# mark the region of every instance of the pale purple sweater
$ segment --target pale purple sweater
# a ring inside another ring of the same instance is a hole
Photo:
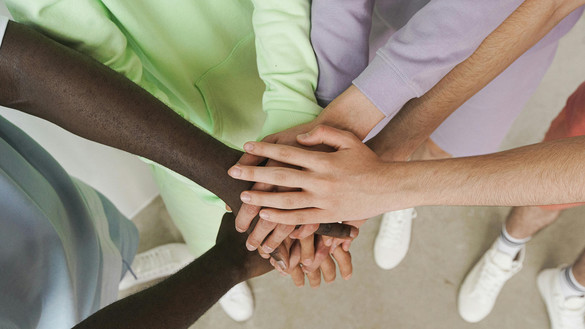
[[[329,102],[353,83],[388,117],[394,116],[408,100],[422,96],[456,65],[471,55],[485,37],[507,18],[523,1],[518,0],[313,0],[312,19],[312,40],[318,59],[320,73],[317,97],[322,105]],[[373,15],[377,15],[389,30],[397,30],[377,52],[372,61],[368,65],[368,40]],[[571,15],[529,51],[535,51],[557,41],[574,25],[579,15]]]

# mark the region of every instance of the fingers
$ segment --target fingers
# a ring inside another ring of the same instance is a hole
[[[313,207],[317,206],[318,201],[314,197],[310,197],[307,193],[302,191],[288,192],[282,192],[276,193],[272,192],[250,191],[243,191],[240,197],[243,203],[258,206],[283,209],[299,209]],[[262,168],[266,170],[270,168]]]
[[[243,146],[246,153],[261,157],[267,158],[281,162],[301,167],[310,166],[318,162],[321,152],[311,151],[292,146],[277,144],[273,144],[262,142],[248,142]]]
[[[267,253],[272,253],[290,234],[294,230],[295,226],[279,224],[265,241],[262,245],[262,250]]]
[[[236,230],[241,233],[245,232],[249,229],[251,224],[254,219],[258,214],[261,208],[256,206],[250,205],[243,203],[236,217],[235,222]]]
[[[320,268],[323,276],[323,280],[327,283],[330,283],[334,281],[336,277],[336,267],[334,262],[332,258],[331,257],[327,257],[322,263]]]
[[[305,273],[304,273],[299,265],[298,265],[293,268],[292,269],[290,273],[291,278],[296,286],[299,287],[303,287],[305,283]]]
[[[314,234],[317,229],[319,228],[319,224],[308,224],[304,225],[298,226],[297,227],[290,235],[290,238],[294,239],[298,239],[300,240],[305,238],[310,235]]]
[[[309,267],[313,262],[315,254],[314,241],[314,237],[315,236],[311,235],[302,240],[300,240],[301,252],[301,262],[304,267]]]
[[[296,239],[292,244],[290,251],[289,273],[294,283],[297,287],[303,287],[305,282],[305,275],[300,266],[299,267],[300,262],[301,254],[300,242]],[[284,243],[288,243],[291,239],[287,239]]]
[[[262,243],[265,239],[267,235],[275,229],[277,225],[277,223],[270,222],[262,219],[259,219],[257,223],[253,230],[248,237],[246,244],[247,249],[251,251],[256,250]]]
[[[306,273],[312,272],[318,269],[323,261],[329,256],[329,252],[330,248],[324,244],[323,239],[319,236],[314,236],[316,241],[315,246],[315,253],[311,265],[303,266],[303,271]]]
[[[259,215],[263,219],[282,224],[293,225],[320,224],[319,229],[314,233],[339,238],[354,238],[359,234],[359,229],[351,225],[336,223],[337,220],[326,215],[327,212],[321,209],[315,208],[311,208],[291,210],[284,210],[272,208],[265,208],[260,211]]]
[[[261,167],[249,166],[235,165],[228,170],[228,175],[236,179],[288,187],[301,188],[306,185],[306,180],[311,178],[307,173],[297,169],[271,166],[272,167]],[[247,203],[247,200],[242,199],[242,201]]]
[[[311,272],[307,273],[305,273],[308,279],[309,283],[312,288],[317,288],[320,286],[321,280],[321,272],[317,267],[317,269]]]
[[[294,240],[294,242],[291,247],[290,250],[290,258],[289,265],[291,269],[294,267],[298,266],[300,264],[301,256],[301,250],[300,241],[298,240]]]
[[[348,280],[351,278],[353,270],[351,260],[351,254],[341,248],[336,248],[332,254],[336,261],[339,268],[340,274],[344,280]]]
[[[352,241],[353,240],[347,240],[343,242],[342,245],[341,244],[343,250],[347,252],[349,251]]]
[[[362,142],[352,133],[327,126],[319,125],[309,132],[305,134],[297,135],[297,141],[301,144],[307,146],[312,146],[322,144],[330,146],[338,150],[351,147],[357,143],[362,144]]]
[[[246,153],[244,153],[237,163],[240,164],[248,166],[255,166],[259,165],[267,159],[265,157],[257,156],[252,154]]]
[[[320,224],[318,229],[316,230],[315,234],[337,238],[345,238],[354,239],[359,233],[359,229],[353,226],[345,224],[335,223],[330,223],[328,224]]]

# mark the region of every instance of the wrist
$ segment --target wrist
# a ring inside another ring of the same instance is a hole
[[[220,242],[215,246],[216,252],[214,256],[215,261],[220,261],[224,263],[224,269],[229,273],[229,277],[232,285],[235,285],[248,279],[249,277],[249,272],[245,261],[246,257],[244,247],[234,247],[231,243],[224,241]]]
[[[359,138],[363,140],[367,135],[378,123],[384,119],[385,115],[356,87],[352,85],[344,92],[329,104],[314,121],[316,125],[321,124],[352,132]]]
[[[428,193],[432,184],[428,169],[426,170],[424,162],[388,162],[382,164],[378,177],[382,177],[381,184],[384,190],[379,193],[383,196],[386,208],[385,212],[402,209],[410,208],[429,204],[429,197],[432,197],[432,193]]]

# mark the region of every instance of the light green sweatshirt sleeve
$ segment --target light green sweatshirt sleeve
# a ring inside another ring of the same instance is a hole
[[[31,26],[52,38],[72,48],[93,58],[125,76],[167,104],[168,100],[167,96],[146,79],[142,63],[138,56],[129,46],[129,41],[119,28],[113,22],[111,15],[107,9],[100,1],[94,0],[6,0],[5,2],[15,21]]]
[[[312,120],[320,113],[321,107],[316,103],[315,92],[318,76],[318,68],[316,58],[310,40],[310,0],[252,0],[255,7],[253,15],[253,25],[256,38],[257,63],[260,76],[266,84],[266,90],[263,96],[263,108],[267,116],[266,121],[262,129],[260,138]]]

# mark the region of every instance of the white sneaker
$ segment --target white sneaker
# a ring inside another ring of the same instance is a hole
[[[559,276],[563,268],[557,268],[544,270],[538,275],[537,282],[540,293],[546,305],[552,329],[585,329],[585,297],[572,297],[565,299],[560,287]]]
[[[374,250],[374,256],[376,263],[380,268],[388,270],[397,266],[404,258],[408,250],[410,242],[412,219],[416,218],[417,214],[414,208],[410,208],[402,210],[385,213],[382,218],[378,234],[375,241]]]
[[[172,243],[157,247],[136,255],[131,266],[132,271],[128,270],[119,284],[119,289],[122,290],[128,289],[136,285],[174,274],[178,271],[192,262],[195,258],[189,251],[187,245],[182,243]]]
[[[486,252],[466,277],[460,289],[458,299],[458,308],[460,316],[466,321],[472,323],[478,322],[485,318],[491,311],[499,294],[505,282],[521,270],[525,255],[525,248],[522,248],[515,261],[511,256],[496,249],[495,242],[490,249]]]
[[[225,294],[219,301],[220,305],[230,318],[238,322],[242,322],[250,319],[253,314],[254,307],[254,303],[251,291],[246,282],[243,282],[236,285]]]

